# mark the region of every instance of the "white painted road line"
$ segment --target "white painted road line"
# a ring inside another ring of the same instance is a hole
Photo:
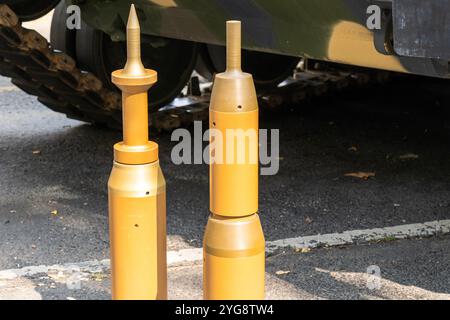
[[[17,87],[13,85],[9,86],[0,86],[0,93],[5,92],[19,91],[20,89]]]
[[[195,248],[191,249],[185,249],[177,251],[169,251],[167,254],[167,264],[170,266],[176,266],[183,265],[189,263],[193,263],[197,262],[202,261],[203,257],[203,252],[201,248]]]
[[[269,254],[281,249],[296,249],[328,247],[367,243],[367,242],[389,240],[436,236],[450,233],[450,220],[436,221],[390,227],[371,229],[347,231],[339,233],[309,236],[272,241],[266,242],[266,252]],[[59,265],[45,266],[33,266],[16,269],[12,269],[0,271],[0,284],[2,280],[10,280],[21,277],[39,274],[58,274],[62,275],[77,272],[83,274],[92,274],[108,272],[110,268],[110,262],[108,258],[100,261],[96,260],[77,263],[71,263]],[[175,251],[169,251],[167,255],[167,260],[169,267],[175,267],[184,265],[197,264],[202,261],[202,248],[194,248]]]
[[[48,274],[65,275],[73,273],[92,274],[106,272],[110,269],[110,259],[105,259],[103,260],[95,260],[76,263],[70,263],[58,265],[44,266],[46,265],[35,266],[31,266],[18,269],[12,269],[0,271],[0,285],[2,280],[12,280],[21,277],[30,277],[39,274]]]
[[[279,249],[292,247],[293,249],[310,248],[327,247],[365,243],[374,241],[389,240],[403,239],[421,237],[427,237],[450,233],[450,220],[441,220],[429,222],[371,229],[346,231],[342,233],[337,233],[309,236],[285,239],[267,242],[267,252],[271,253]]]

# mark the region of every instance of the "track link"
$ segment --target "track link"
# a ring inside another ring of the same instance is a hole
[[[54,50],[46,39],[36,31],[24,28],[16,14],[6,5],[0,4],[0,74],[12,79],[12,83],[27,93],[36,96],[39,101],[54,111],[62,113],[73,119],[109,127],[115,129],[121,129],[121,97],[119,92],[108,89],[103,84],[94,74],[82,70],[78,68],[74,59],[65,53]],[[276,88],[259,94],[259,99],[262,106],[268,109],[275,109],[284,104],[298,104],[312,97],[322,96],[331,91],[339,91],[355,85],[367,84],[374,73],[331,71],[306,71],[297,71],[294,76]],[[182,99],[185,103],[178,103],[151,113],[149,117],[149,125],[151,129],[158,131],[169,131],[179,127],[186,126],[196,120],[202,121],[208,119],[208,106],[209,94],[208,90],[204,90],[199,93],[199,89],[193,88],[196,94]],[[198,86],[198,78],[191,82]]]

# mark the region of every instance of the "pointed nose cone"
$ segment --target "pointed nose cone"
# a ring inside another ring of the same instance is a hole
[[[141,47],[140,30],[140,26],[138,18],[134,4],[132,4],[129,15],[127,26],[127,62],[123,71],[124,76],[134,77],[138,77],[146,75],[146,70],[142,63],[141,58]]]
[[[127,29],[140,29],[140,26],[136,10],[134,4],[132,4],[130,9],[128,21],[127,25]]]

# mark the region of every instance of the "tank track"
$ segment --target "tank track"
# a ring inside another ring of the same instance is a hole
[[[69,118],[117,129],[121,129],[121,97],[120,93],[106,88],[95,75],[77,68],[75,60],[65,53],[54,50],[46,39],[36,31],[24,28],[16,14],[6,5],[1,4],[0,9],[0,74],[12,79],[12,83],[27,93],[37,97],[40,102],[53,110],[64,114]],[[331,91],[338,91],[357,85],[365,85],[375,78],[379,77],[378,73],[373,73],[333,70],[328,68],[324,70],[297,70],[295,75],[276,88],[259,94],[259,100],[264,109],[277,109],[284,105],[296,105],[313,97],[322,96]],[[200,90],[198,78],[191,81],[188,91],[190,95],[171,105],[149,114],[149,125],[152,130],[161,131],[169,131],[179,127],[186,126],[196,120],[204,121],[208,118],[208,113],[209,90]]]

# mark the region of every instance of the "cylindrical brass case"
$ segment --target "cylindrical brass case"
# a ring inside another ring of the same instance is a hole
[[[222,218],[218,216],[211,216],[207,225],[204,240],[204,268],[203,272],[204,282],[204,298],[208,300],[261,300],[265,298],[264,282],[265,274],[265,241],[258,214],[255,214],[250,216],[241,218]]]
[[[167,299],[166,232],[166,200],[165,181],[158,161],[149,164],[137,165],[126,165],[115,162],[108,183],[109,199],[110,234],[111,252],[112,284],[112,293],[113,299],[124,300],[144,300]]]
[[[258,109],[246,112],[235,113],[215,111],[212,106],[210,113],[210,127],[218,130],[222,133],[223,141],[223,148],[222,153],[223,159],[223,163],[211,163],[210,168],[210,211],[215,214],[222,216],[233,217],[239,217],[257,213],[258,209],[258,126]]]
[[[223,143],[221,149],[222,157],[216,161],[211,161],[210,168],[210,211],[217,215],[232,217],[238,217],[258,213],[258,180],[259,174],[258,159],[259,142],[258,121],[258,107],[256,93],[252,76],[239,71],[228,71],[216,76],[210,102],[210,128],[221,132]],[[214,150],[216,159],[218,150]]]

